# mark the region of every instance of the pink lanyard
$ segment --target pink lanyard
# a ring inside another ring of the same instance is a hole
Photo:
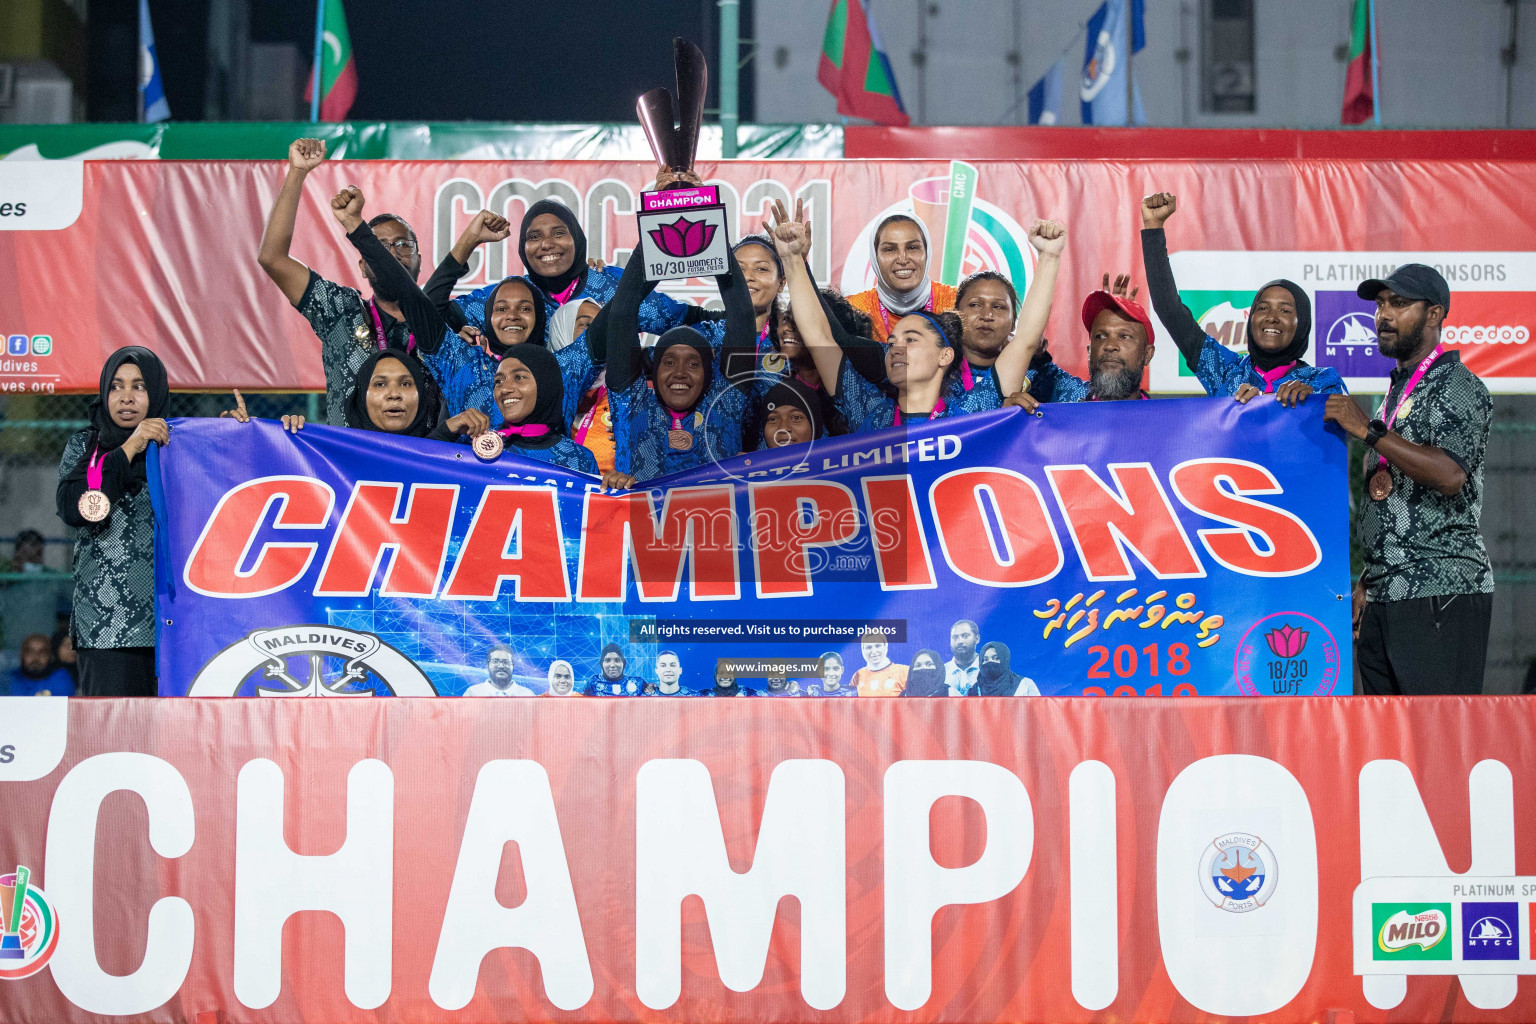
[[[1403,391],[1388,413],[1383,419],[1386,427],[1390,430],[1398,413],[1416,387],[1422,380],[1431,364],[1444,352],[1443,345],[1437,345],[1418,365],[1409,378]],[[1388,464],[1389,460],[1377,452],[1377,457],[1380,464]]]
[[[686,414],[676,412],[669,409],[667,411],[671,421],[671,430],[680,430],[684,429],[682,425],[686,418]]]
[[[892,322],[887,311],[881,302],[877,301],[877,309],[880,315],[887,339],[889,337],[892,327]],[[930,285],[930,294],[927,301],[924,306],[924,311],[930,313],[933,311],[933,297]]]
[[[934,408],[928,415],[926,419],[930,421],[940,417],[944,412],[946,408],[946,402],[941,398],[936,404]],[[893,425],[901,425],[903,422],[903,417],[901,409],[897,406],[894,412],[893,421]]]
[[[599,385],[594,389],[595,395],[593,403],[578,426],[572,439],[578,444],[584,444],[588,432],[595,420],[598,409],[607,393],[605,385]]]
[[[1276,383],[1298,365],[1298,361],[1294,361],[1266,371],[1254,367],[1254,372],[1266,382],[1262,393],[1268,394],[1274,390]]]
[[[88,463],[86,473],[86,479],[88,490],[97,491],[102,490],[103,474],[101,463],[104,457],[99,454],[99,446],[93,446],[92,454]]]
[[[960,376],[963,390],[968,392],[972,390],[974,386],[974,379],[970,365],[962,353]]]
[[[756,350],[759,355],[764,351],[765,345],[768,339],[771,321],[765,323],[758,336]]]
[[[377,349],[381,351],[387,347],[387,341],[380,314],[377,307],[376,300],[370,299],[368,308],[371,314],[375,332],[375,338]],[[413,353],[416,345],[413,333],[408,333],[408,340],[406,348],[407,353]]]
[[[574,294],[581,279],[579,274],[565,289],[558,293],[551,294],[551,298],[558,304],[563,304],[571,299]]]
[[[499,435],[509,438],[515,436],[526,438],[542,437],[550,433],[550,426],[543,424],[520,424],[504,426],[496,431]]]

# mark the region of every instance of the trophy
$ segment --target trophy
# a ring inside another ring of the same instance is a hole
[[[639,255],[644,261],[647,280],[658,281],[717,276],[728,272],[730,255],[724,206],[719,201],[718,188],[677,182],[660,191],[640,193]],[[637,101],[637,115],[659,164],[678,172],[693,169],[703,113],[707,83],[707,66],[703,52],[687,39],[673,39],[677,89],[675,124],[673,95],[663,86],[642,94]]]
[[[0,885],[0,960],[15,959],[25,959],[27,955],[21,936],[21,928],[23,913],[30,873],[26,867],[18,867],[10,885]]]

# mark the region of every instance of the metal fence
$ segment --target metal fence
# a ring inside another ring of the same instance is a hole
[[[71,589],[69,531],[56,516],[54,498],[60,456],[71,433],[86,427],[87,396],[0,396],[0,672],[12,669],[22,638],[33,632],[52,633],[66,622]],[[1482,526],[1497,581],[1486,690],[1501,693],[1518,691],[1536,658],[1536,519],[1528,511],[1536,506],[1536,396],[1497,396],[1491,437],[1485,464],[1485,497]],[[304,394],[255,394],[244,396],[249,413],[266,419],[299,412],[323,423],[324,396]],[[167,417],[215,416],[234,405],[229,394],[174,394]],[[17,532],[34,528],[46,538],[44,567],[27,569],[11,564],[12,547]]]

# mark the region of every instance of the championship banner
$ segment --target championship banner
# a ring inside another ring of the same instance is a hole
[[[484,465],[464,446],[312,425],[292,436],[270,421],[174,420],[170,444],[152,452],[150,478],[156,513],[159,682],[162,694],[292,696],[543,694],[562,676],[602,696],[746,689],[777,695],[1324,695],[1351,691],[1347,451],[1316,400],[1291,411],[1264,397],[1247,406],[1197,399],[1052,407],[1040,418],[1010,409],[738,456],[615,495],[593,478],[508,454]]]
[[[1035,265],[1025,231],[1035,217],[1062,217],[1070,232],[1048,335],[1055,360],[1085,377],[1088,341],[1077,312],[1104,272],[1132,272],[1142,283],[1139,202],[1161,189],[1181,195],[1180,210],[1167,225],[1173,264],[1186,304],[1217,340],[1240,348],[1252,292],[1271,278],[1287,276],[1309,292],[1315,311],[1310,362],[1338,369],[1354,391],[1383,391],[1386,385],[1370,319],[1353,295],[1354,285],[1410,259],[1437,265],[1453,289],[1445,341],[1496,392],[1536,392],[1536,220],[1507,214],[1536,190],[1536,160],[1488,159],[1306,159],[779,160],[701,161],[697,171],[721,195],[730,239],[758,229],[775,202],[804,201],[813,225],[812,268],[817,278],[851,294],[873,286],[871,232],[886,215],[902,211],[922,219],[932,240],[930,274],[949,285],[984,267],[1004,272],[1023,294]],[[259,238],[287,166],[281,162],[46,161],[3,160],[0,171],[0,390],[15,392],[94,391],[105,355],[127,340],[151,346],[164,359],[174,389],[322,390],[319,341],[256,263]],[[339,161],[322,163],[307,180],[290,252],[325,277],[367,291],[356,256],[330,215],[329,200],[342,186],[361,186],[371,214],[388,211],[407,219],[421,239],[424,281],[474,214],[487,207],[519,223],[528,204],[549,196],[578,212],[593,256],[621,266],[638,244],[639,193],[654,179],[655,165],[638,161]],[[514,237],[475,252],[466,290],[522,271]],[[1164,332],[1152,362],[1151,390],[1162,393],[1199,393]],[[712,301],[715,283],[695,279],[666,285],[679,298]]]
[[[1285,700],[743,701],[208,701],[0,698],[0,1021],[21,1024],[114,1020],[126,1024],[577,1022],[976,1024],[1424,1022],[1536,1021],[1536,880],[1529,872],[1536,836],[1536,725],[1530,697],[1342,698]]]

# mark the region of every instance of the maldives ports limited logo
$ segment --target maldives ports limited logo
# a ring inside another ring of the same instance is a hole
[[[41,889],[30,884],[31,872],[26,866],[18,866],[13,872],[0,876],[0,979],[13,980],[28,977],[42,970],[56,951],[59,933],[58,915]]]
[[[1203,893],[1217,908],[1233,913],[1247,913],[1264,906],[1273,896],[1278,884],[1278,861],[1272,849],[1257,836],[1239,832],[1216,837],[1207,847],[1200,863],[1199,878]]]
[[[920,220],[926,229],[932,246],[927,267],[932,280],[953,286],[975,271],[990,269],[1005,274],[1023,296],[1033,275],[1034,251],[1028,242],[1027,232],[1007,212],[977,196],[978,173],[975,167],[961,161],[952,161],[949,176],[920,179],[909,186],[908,197],[888,206],[869,219],[855,236],[845,256],[839,287],[847,295],[873,288],[876,270],[871,258],[873,231],[888,217],[900,213]]]
[[[373,634],[329,625],[314,624],[257,630],[218,653],[198,673],[188,690],[188,696],[340,697],[397,696],[437,696],[437,692],[428,676],[407,656]]]
[[[1419,904],[1397,903],[1372,903],[1372,923],[1375,936],[1373,959],[1379,961],[1404,960],[1452,960],[1452,942],[1445,941],[1450,932],[1451,905],[1447,903]]]

